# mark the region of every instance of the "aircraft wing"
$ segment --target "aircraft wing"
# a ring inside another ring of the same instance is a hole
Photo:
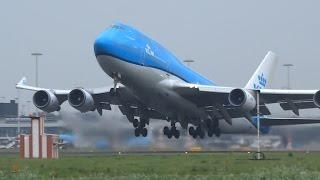
[[[94,101],[94,105],[99,114],[101,115],[103,109],[107,110],[111,110],[111,105],[118,105],[122,113],[127,116],[129,120],[132,120],[133,116],[139,116],[141,113],[141,102],[132,94],[130,90],[125,87],[121,86],[116,88],[116,92],[112,92],[110,87],[106,87],[90,89],[83,89],[91,95]],[[38,91],[44,91],[49,92],[53,95],[58,99],[60,106],[64,101],[68,100],[68,95],[73,90],[68,90],[52,89],[36,87],[30,86],[26,84],[26,79],[24,76],[16,85],[16,89],[23,89],[37,92]],[[158,118],[162,116],[159,113],[152,109],[148,109],[143,113],[148,113],[149,118]]]
[[[23,89],[33,91],[41,91],[39,90],[49,91],[55,94],[60,104],[61,104],[65,101],[66,101],[68,97],[67,97],[69,93],[72,90],[63,90],[55,89],[51,89],[36,87],[28,85],[27,86],[27,81],[26,77],[24,77],[16,84],[16,88],[19,89]]]
[[[226,118],[249,117],[251,113],[251,115],[255,115],[255,110],[248,112],[243,111],[240,107],[237,107],[230,104],[229,98],[230,92],[237,88],[228,87],[208,86],[185,83],[178,83],[174,85],[174,90],[179,94],[195,104],[199,107],[204,107],[213,111],[218,111],[214,113],[219,117],[219,113],[221,116],[221,118]],[[268,108],[264,105],[269,104],[278,103],[283,110],[289,110],[293,111],[297,115],[299,115],[299,109],[318,108],[315,101],[316,99],[314,98],[318,91],[319,90],[293,90],[271,89],[259,89],[260,95],[260,113],[264,115],[270,115]],[[242,89],[242,90],[250,93],[254,97],[257,90],[247,89]]]
[[[53,89],[37,87],[27,85],[27,81],[26,77],[24,77],[16,84],[16,88],[19,89],[21,89],[33,91],[47,91],[52,93],[56,96],[59,101],[60,105],[61,104],[68,99],[68,94],[72,91],[69,89],[70,90]],[[91,92],[90,94],[94,96],[92,97],[95,99],[99,99],[100,102],[110,102],[111,100],[111,99],[109,94],[110,88],[105,87],[103,88],[99,88],[87,90]]]
[[[26,77],[24,77],[16,84],[16,88],[19,89],[23,89],[33,91],[46,90],[50,90],[50,89],[37,87],[32,86],[28,85],[27,86],[27,81]],[[55,89],[51,89],[51,90],[55,92],[55,94],[60,94],[58,95],[62,94],[61,95],[67,94],[71,91],[69,90],[63,90]]]

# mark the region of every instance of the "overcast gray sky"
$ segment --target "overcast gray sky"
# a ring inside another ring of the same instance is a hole
[[[157,1],[145,0],[134,1],[130,0],[99,1],[59,0],[52,1],[46,0],[32,0],[24,1],[12,0],[8,1],[2,0],[0,4],[0,80],[1,84],[0,95],[12,98],[16,97],[15,83],[23,76],[27,76],[29,83],[34,84],[35,60],[30,54],[34,52],[40,52],[44,54],[40,59],[40,72],[39,84],[44,87],[55,88],[72,88],[76,86],[89,87],[98,87],[112,84],[110,78],[105,75],[96,62],[93,50],[93,42],[98,34],[115,21],[120,21],[128,24],[138,29],[165,46],[181,59],[195,59],[197,63],[191,64],[194,69],[219,84],[227,86],[243,86],[249,78],[268,50],[274,51],[280,57],[280,65],[284,63],[293,63],[292,86],[298,89],[320,89],[320,83],[317,79],[320,75],[319,69],[320,61],[320,10],[320,1],[281,1],[277,0],[259,1],[230,1],[226,0],[222,1],[205,0],[199,1],[189,0],[161,0]],[[284,86],[286,78],[284,68],[279,65],[274,87],[279,88]]]

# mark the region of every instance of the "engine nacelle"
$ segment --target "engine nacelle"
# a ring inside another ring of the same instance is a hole
[[[51,112],[58,111],[61,109],[60,106],[60,104],[57,98],[54,93],[48,90],[38,90],[33,96],[33,102],[36,107],[40,109],[49,113]]]
[[[316,106],[320,108],[320,90],[316,92],[313,97],[313,101]]]
[[[247,90],[239,89],[233,89],[230,93],[228,99],[230,104],[237,107],[240,107],[245,110],[249,111],[253,110],[256,106],[256,100],[254,96],[249,92]]]
[[[70,105],[81,112],[95,111],[95,108],[94,100],[91,94],[85,90],[81,88],[77,88],[79,89],[74,89],[69,93],[68,97],[68,101]]]

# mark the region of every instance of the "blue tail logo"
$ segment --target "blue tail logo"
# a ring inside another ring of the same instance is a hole
[[[256,83],[254,83],[254,89],[262,89],[266,87],[267,79],[265,78],[263,73],[260,74],[262,75],[258,75],[258,84]]]

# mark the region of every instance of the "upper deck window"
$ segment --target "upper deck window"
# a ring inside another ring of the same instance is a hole
[[[124,28],[118,25],[112,25],[109,27],[113,29],[124,30]]]

